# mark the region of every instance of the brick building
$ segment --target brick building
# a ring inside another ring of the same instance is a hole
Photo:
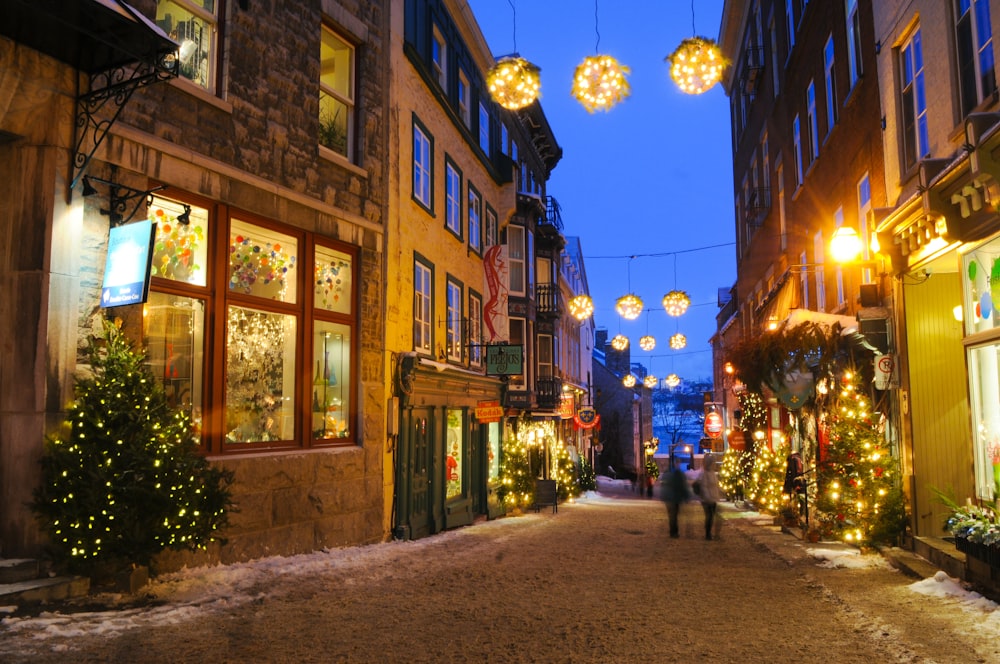
[[[882,310],[879,297],[861,302],[857,294],[874,279],[872,271],[835,263],[828,255],[829,242],[837,229],[847,226],[871,232],[871,211],[886,204],[877,77],[863,74],[875,71],[875,51],[870,0],[840,2],[727,1],[720,29],[720,46],[732,64],[723,83],[730,99],[735,199],[737,281],[720,300],[719,331],[714,338],[716,402],[726,404],[726,427],[734,426],[733,411],[739,408],[731,392],[732,381],[724,370],[727,352],[735,343],[760,331],[811,321],[857,327],[855,318],[866,306]],[[765,438],[772,447],[781,444],[801,445],[801,439],[785,440],[792,420],[778,399],[769,400]]]

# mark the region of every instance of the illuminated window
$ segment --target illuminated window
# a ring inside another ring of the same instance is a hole
[[[347,158],[352,158],[352,152],[354,128],[354,81],[355,57],[353,47],[328,28],[323,27],[320,54],[320,98],[319,102],[320,144]]]
[[[213,92],[215,84],[215,70],[218,48],[217,42],[218,28],[218,3],[214,0],[158,0],[156,12],[156,24],[175,41],[179,44],[179,76]]]
[[[446,194],[445,227],[458,238],[462,238],[461,202],[462,182],[462,174],[450,159],[446,159]]]
[[[428,210],[432,210],[432,143],[430,136],[414,118],[413,133],[413,198]]]
[[[413,336],[414,350],[426,353],[431,353],[433,348],[432,329],[433,303],[432,297],[433,279],[431,268],[418,260],[414,266]]]
[[[997,90],[993,52],[990,8],[988,0],[954,0],[955,4],[958,67],[962,107],[963,114],[967,114]]]

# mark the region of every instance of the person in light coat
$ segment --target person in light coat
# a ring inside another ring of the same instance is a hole
[[[713,526],[714,524],[716,537],[721,523],[716,520],[717,504],[724,498],[719,483],[716,458],[711,454],[707,454],[704,458],[704,468],[698,480],[699,490],[697,494],[702,503],[705,517],[705,540],[713,540]]]

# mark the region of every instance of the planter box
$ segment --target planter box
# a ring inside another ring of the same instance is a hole
[[[969,557],[974,558],[994,568],[1000,569],[1000,546],[996,545],[988,545],[970,541],[964,538],[956,537],[955,543],[957,550],[963,552]]]

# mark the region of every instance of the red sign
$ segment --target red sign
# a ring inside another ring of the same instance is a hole
[[[600,425],[600,417],[592,407],[585,407],[580,408],[576,415],[574,415],[574,420],[575,424],[578,429],[591,429]]]
[[[573,395],[562,395],[560,405],[559,413],[561,419],[571,419],[574,415],[574,411],[575,401]]]
[[[505,412],[499,401],[479,401],[475,409],[475,416],[478,421],[482,423],[491,422],[499,422]]]
[[[723,428],[723,421],[721,415],[715,411],[707,413],[705,417],[704,428],[705,433],[710,437],[716,438],[721,436]]]

